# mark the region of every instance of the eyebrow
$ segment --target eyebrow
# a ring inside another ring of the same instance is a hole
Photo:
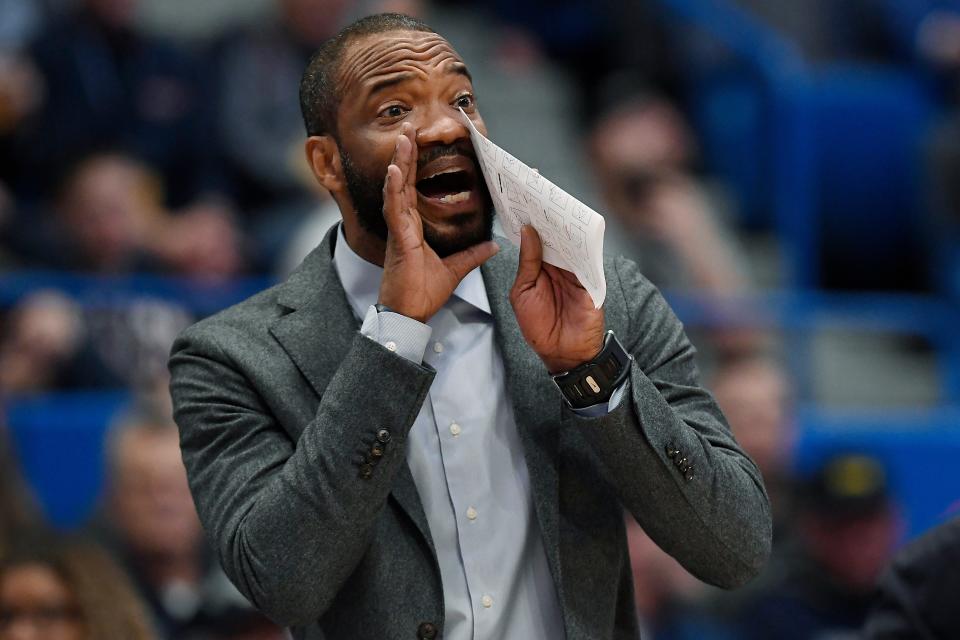
[[[449,72],[465,76],[469,80],[472,82],[472,77],[467,67],[463,62],[459,61],[452,61],[448,63],[447,68],[448,72]]]
[[[386,89],[408,81],[414,78],[415,74],[411,72],[400,72],[402,73],[393,74],[378,80],[372,84],[368,92],[368,96],[372,96]]]

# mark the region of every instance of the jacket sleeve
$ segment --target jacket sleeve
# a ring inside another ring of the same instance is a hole
[[[678,320],[656,288],[643,277],[634,263],[618,258],[609,276],[619,280],[618,292],[624,296],[630,325],[623,344],[634,357],[627,397],[609,414],[595,418],[577,418],[623,503],[653,540],[700,580],[725,588],[741,586],[761,571],[771,550],[772,526],[770,506],[758,468],[735,441],[724,418],[711,395],[701,385],[695,361],[695,351]],[[680,469],[681,460],[692,466],[686,473]]]
[[[332,377],[315,413],[295,444],[246,375],[253,363],[237,364],[244,354],[229,355],[216,339],[230,329],[202,323],[187,330],[174,344],[170,365],[175,418],[180,429],[182,453],[198,512],[225,570],[237,587],[263,612],[281,625],[300,626],[314,622],[325,612],[362,557],[371,539],[372,527],[389,494],[396,473],[405,465],[405,440],[435,375],[432,368],[412,363],[357,333],[344,360]],[[379,434],[384,441],[382,458],[364,475],[359,460],[369,453]]]

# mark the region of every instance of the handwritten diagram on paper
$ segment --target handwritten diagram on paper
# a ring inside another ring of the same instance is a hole
[[[471,132],[471,139],[489,191],[507,237],[516,245],[520,245],[520,232],[522,225],[529,224],[539,233],[543,247],[543,257],[546,262],[574,273],[590,295],[597,309],[604,303],[606,286],[602,265],[602,251],[605,222],[602,216],[576,199],[479,133],[467,116],[462,114]]]

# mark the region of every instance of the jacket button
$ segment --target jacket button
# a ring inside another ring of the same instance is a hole
[[[383,445],[379,443],[375,443],[371,448],[370,454],[372,458],[377,459],[381,458],[384,453],[384,449]]]
[[[370,463],[365,463],[360,466],[360,477],[364,479],[370,479],[373,474],[373,467]]]
[[[437,627],[432,623],[428,622],[424,622],[419,625],[417,634],[419,640],[434,640],[437,636]]]
[[[381,429],[377,432],[376,436],[376,440],[382,444],[387,444],[391,440],[391,436],[390,432],[386,429]]]
[[[679,452],[676,448],[672,442],[666,446],[666,450],[667,456],[671,458],[675,458],[679,453]]]
[[[693,480],[694,476],[693,471],[693,465],[689,465],[685,471],[684,469],[685,479],[686,481],[690,481]]]

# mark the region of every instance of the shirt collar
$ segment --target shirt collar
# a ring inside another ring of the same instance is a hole
[[[383,268],[368,262],[355,253],[346,241],[341,222],[337,232],[337,241],[334,248],[333,262],[352,308],[357,318],[363,318],[368,308],[377,302],[383,272]],[[454,292],[455,296],[487,314],[492,314],[480,269],[476,267],[460,283]]]

